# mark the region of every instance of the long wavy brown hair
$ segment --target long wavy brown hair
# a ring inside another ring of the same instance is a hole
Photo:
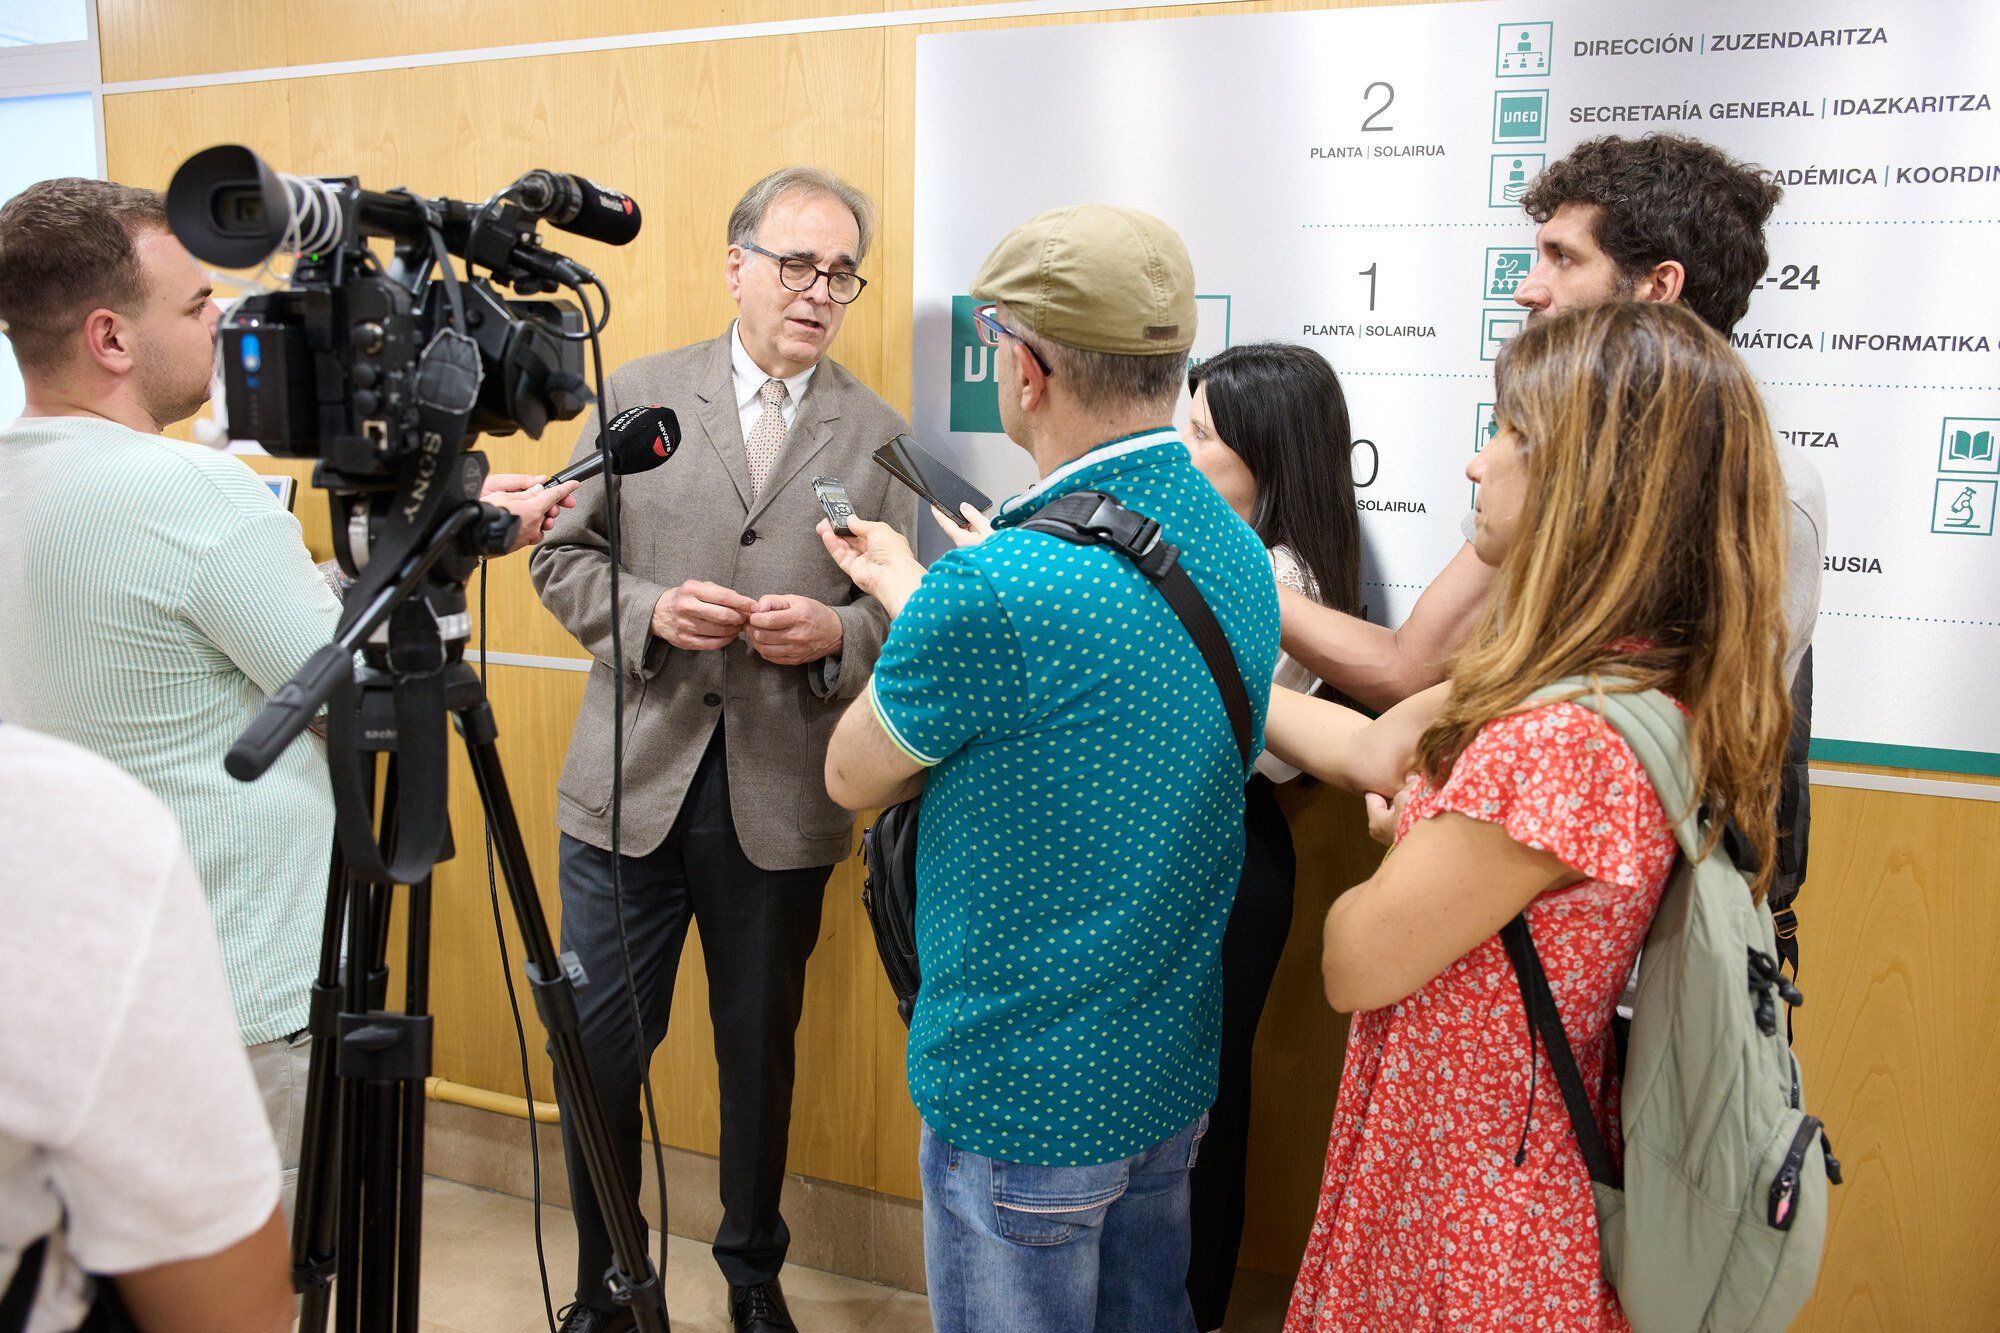
[[[1763,894],[1775,850],[1774,796],[1791,708],[1781,669],[1785,645],[1781,601],[1786,549],[1784,480],[1767,418],[1747,369],[1724,339],[1685,308],[1654,303],[1618,302],[1534,320],[1504,348],[1496,367],[1496,414],[1522,438],[1528,485],[1516,541],[1505,557],[1484,620],[1452,662],[1450,703],[1419,742],[1418,767],[1439,784],[1484,723],[1521,708],[1532,693],[1568,676],[1588,676],[1606,693],[1659,688],[1688,710],[1695,793],[1708,809],[1712,849],[1726,820],[1735,822],[1759,857],[1755,893]]]

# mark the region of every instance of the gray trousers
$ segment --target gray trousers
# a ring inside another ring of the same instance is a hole
[[[310,1035],[302,1032],[290,1038],[279,1038],[245,1048],[278,1147],[281,1169],[281,1203],[288,1237],[294,1214],[302,1141],[303,1119],[307,1094],[308,1074],[313,1045]]]

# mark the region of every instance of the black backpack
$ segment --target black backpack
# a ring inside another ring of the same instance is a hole
[[[1084,490],[1061,496],[1020,526],[1021,530],[1043,532],[1079,545],[1105,545],[1125,556],[1161,591],[1202,654],[1223,698],[1247,778],[1256,755],[1249,698],[1225,633],[1196,586],[1178,562],[1180,549],[1163,540],[1157,523],[1129,509],[1106,493]],[[916,860],[922,795],[886,808],[862,835],[861,848],[865,870],[862,898],[901,1017],[908,1026],[921,981],[915,926],[917,894]]]
[[[873,930],[876,946],[896,1000],[899,1016],[908,1027],[921,978],[915,938],[916,884],[915,861],[922,795],[884,808],[876,822],[863,832],[861,850],[865,868],[862,900]]]

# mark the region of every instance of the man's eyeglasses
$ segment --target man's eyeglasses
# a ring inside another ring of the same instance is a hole
[[[997,348],[1002,338],[1010,338],[1018,342],[1027,349],[1046,378],[1053,378],[1053,369],[1038,350],[1020,335],[1002,324],[997,317],[997,305],[987,304],[975,308],[973,312],[976,330],[982,342],[988,346]]]
[[[820,277],[826,278],[829,298],[836,303],[845,305],[854,301],[867,284],[867,280],[852,271],[820,269],[808,260],[800,257],[779,255],[753,243],[740,242],[741,248],[769,258],[778,265],[780,280],[787,289],[799,292],[810,291]]]

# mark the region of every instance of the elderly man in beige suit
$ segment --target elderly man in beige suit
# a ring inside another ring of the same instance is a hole
[[[620,588],[613,610],[602,485],[587,485],[536,553],[531,574],[544,603],[595,659],[558,789],[564,950],[574,951],[590,978],[579,994],[583,1040],[632,1193],[640,1183],[639,1081],[667,1026],[674,978],[690,918],[699,923],[707,964],[721,1096],[720,1180],[724,1214],[713,1252],[729,1283],[732,1327],[757,1333],[794,1328],[777,1281],[790,1237],[780,1214],[794,1069],[794,1037],[828,874],[848,851],[852,817],[828,798],[821,776],[828,741],[844,703],[860,694],[887,629],[883,608],[855,591],[820,544],[815,476],[842,479],[859,513],[914,530],[918,503],[868,456],[905,427],[897,412],[827,355],[849,302],[859,297],[873,211],[864,194],[824,171],[794,166],[758,181],[730,215],[724,277],[740,315],[722,337],[633,361],[608,379],[604,415],[645,403],[673,407],[685,430],[682,446],[667,465],[622,479]],[[609,1333],[634,1326],[606,1289],[610,1243],[565,1117],[579,1247],[577,1294],[563,1333]],[[626,730],[619,868],[644,1051],[635,1051],[614,907],[610,818],[614,671],[624,677]],[[594,419],[578,444],[577,458],[595,448]],[[619,661],[610,646],[613,614],[621,637]]]

